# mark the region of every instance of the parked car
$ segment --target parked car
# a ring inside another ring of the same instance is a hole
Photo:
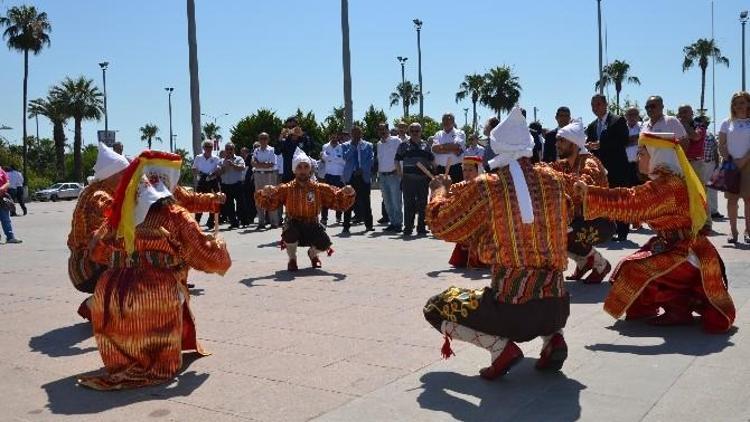
[[[45,189],[36,192],[34,196],[35,199],[41,201],[48,201],[46,200],[56,201],[62,199],[77,199],[84,187],[79,183],[55,183],[55,184]]]

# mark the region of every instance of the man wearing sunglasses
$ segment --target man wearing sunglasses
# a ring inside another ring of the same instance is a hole
[[[400,144],[395,155],[397,173],[402,176],[402,186],[404,210],[403,231],[404,236],[411,236],[413,232],[415,215],[417,215],[417,234],[423,236],[427,234],[425,222],[425,211],[429,189],[430,179],[419,169],[418,163],[428,169],[432,169],[435,157],[425,141],[421,139],[422,129],[421,124],[414,122],[409,127],[409,140]]]

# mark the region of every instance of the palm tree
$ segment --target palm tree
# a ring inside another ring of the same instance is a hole
[[[29,118],[40,116],[46,117],[53,124],[53,137],[55,149],[55,155],[57,179],[62,180],[65,175],[65,141],[64,126],[68,117],[65,113],[64,104],[50,92],[46,98],[40,98],[30,101],[28,109]]]
[[[196,25],[195,4],[195,0],[187,0],[188,45],[189,47],[189,65],[190,87],[191,111],[192,140],[193,154],[197,155],[201,153],[201,127],[200,96],[198,66]]]
[[[606,87],[607,85],[614,84],[616,93],[616,110],[618,114],[620,110],[619,103],[620,94],[624,82],[640,85],[640,81],[638,77],[628,75],[630,68],[630,64],[624,61],[616,60],[602,68],[602,87]],[[596,81],[594,89],[599,90],[600,81]]]
[[[211,140],[216,139],[221,139],[219,132],[221,130],[220,126],[219,126],[214,123],[207,123],[203,125],[203,130],[201,136],[203,140],[207,139]]]
[[[152,124],[147,124],[139,128],[141,135],[140,139],[147,142],[148,148],[149,150],[152,149],[152,141],[155,140],[161,142],[161,138],[156,136],[159,131],[158,127],[154,124],[150,123]]]
[[[390,105],[391,107],[401,102],[404,109],[404,117],[409,117],[409,107],[416,104],[419,100],[419,87],[411,82],[410,81],[406,81],[398,84],[395,92],[390,93]]]
[[[351,79],[351,66],[349,42],[349,27],[348,4],[348,0],[341,0],[341,16],[342,38],[342,50],[343,72],[344,94],[345,120],[345,127],[347,131],[351,130],[353,119],[353,109]]]
[[[476,107],[481,95],[485,82],[485,78],[483,75],[475,74],[466,75],[464,80],[459,87],[460,90],[456,93],[456,103],[457,103],[463,100],[467,97],[471,98],[473,108],[472,131],[476,133],[477,123],[477,116]]]
[[[701,38],[694,43],[683,48],[683,52],[685,55],[682,67],[683,73],[694,66],[696,59],[701,70],[701,82],[700,113],[703,114],[704,110],[705,82],[706,71],[709,59],[714,58],[717,63],[729,66],[729,60],[723,56],[714,39],[705,39]]]
[[[22,150],[24,182],[25,185],[28,179],[27,170],[27,126],[28,76],[29,65],[28,60],[29,52],[38,55],[44,47],[50,45],[50,39],[48,33],[52,29],[45,12],[37,13],[36,7],[23,5],[10,8],[7,12],[5,17],[0,17],[0,27],[6,27],[3,36],[7,41],[8,48],[24,53],[23,105],[22,119],[23,135],[23,146]]]
[[[74,169],[73,174],[77,181],[83,181],[81,148],[82,142],[82,124],[83,120],[93,120],[100,121],[103,115],[103,105],[102,94],[91,79],[87,79],[83,76],[79,76],[78,78],[74,79],[67,77],[58,85],[52,88],[51,94],[61,102],[65,115],[74,120],[74,143],[73,147],[74,157]]]
[[[520,97],[521,88],[518,77],[514,75],[512,69],[507,66],[500,66],[489,70],[484,76],[485,82],[480,99],[480,103],[495,111],[498,115],[503,111],[510,112],[517,103]]]

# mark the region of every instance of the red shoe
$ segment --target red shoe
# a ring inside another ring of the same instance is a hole
[[[606,266],[600,273],[597,269],[592,269],[592,271],[583,281],[584,284],[598,284],[602,282],[612,269],[611,265],[608,261]]]
[[[506,374],[509,370],[523,359],[523,354],[520,348],[513,342],[510,340],[498,358],[495,359],[489,367],[483,368],[480,371],[480,376],[485,379],[490,381]]]
[[[291,272],[293,271],[297,271],[298,269],[297,263],[295,259],[290,259],[288,263],[287,270]]]
[[[687,325],[691,325],[695,322],[691,314],[686,314],[671,312],[666,312],[646,322],[650,325],[659,326],[672,326]]]
[[[318,256],[314,257],[310,257],[312,268],[321,268],[322,266],[322,264]]]
[[[88,299],[87,299],[82,302],[77,311],[78,315],[82,317],[84,319],[88,321],[91,321],[91,311],[87,304]]]
[[[585,274],[593,269],[594,259],[593,255],[587,258],[585,266],[582,268],[576,267],[574,273],[569,276],[566,276],[567,280],[581,280]]]
[[[536,369],[542,371],[558,371],[562,368],[563,364],[567,357],[568,353],[568,348],[563,336],[557,332],[542,350],[539,358],[535,366]]]

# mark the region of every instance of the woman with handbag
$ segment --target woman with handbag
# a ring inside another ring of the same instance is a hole
[[[723,159],[732,161],[740,172],[739,192],[726,191],[725,195],[728,201],[727,206],[731,232],[728,242],[733,244],[738,242],[738,233],[737,224],[739,199],[743,199],[745,220],[744,243],[750,243],[750,109],[750,93],[741,90],[732,96],[730,108],[730,117],[722,122],[719,135],[719,151]]]
[[[14,204],[8,192],[10,185],[9,177],[5,171],[0,167],[0,224],[7,239],[6,243],[11,244],[22,243],[22,241],[14,236],[10,215],[10,209],[14,207]]]

